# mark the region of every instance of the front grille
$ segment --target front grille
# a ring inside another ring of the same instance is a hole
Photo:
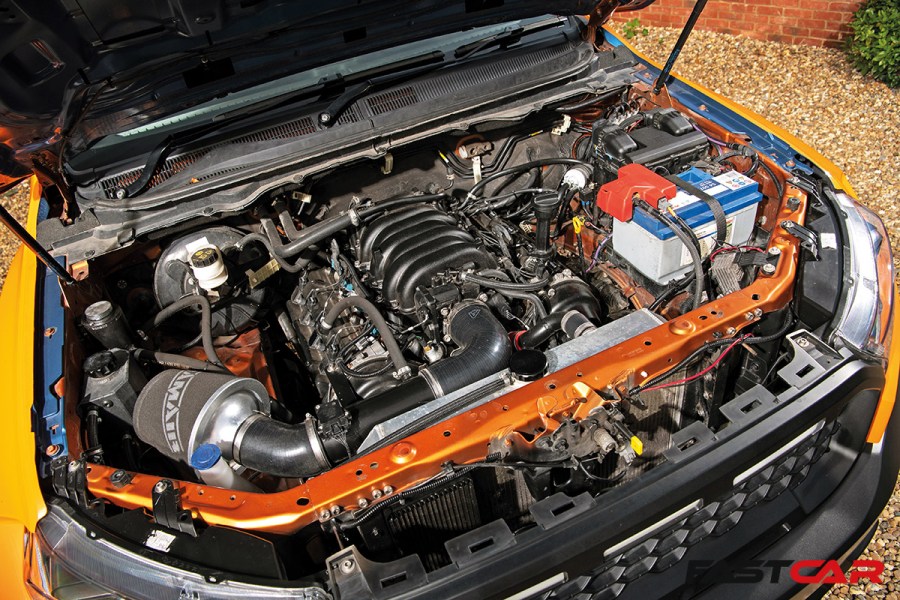
[[[572,580],[554,590],[550,597],[602,600],[618,597],[629,584],[647,573],[664,571],[678,563],[690,547],[709,537],[720,536],[735,527],[747,511],[761,503],[770,501],[789,489],[793,489],[805,479],[812,464],[828,451],[829,441],[840,426],[835,422],[831,422],[762,469],[716,500],[696,509],[659,533],[609,558],[599,568]]]

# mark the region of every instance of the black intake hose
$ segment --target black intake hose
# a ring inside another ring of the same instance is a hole
[[[461,350],[423,370],[418,375],[384,393],[361,402],[351,408],[351,425],[343,440],[333,438],[323,439],[318,436],[316,422],[311,419],[292,425],[279,422],[262,415],[253,415],[242,424],[235,439],[235,458],[242,465],[262,472],[285,477],[312,477],[329,468],[331,463],[347,458],[347,450],[357,448],[375,426],[442,395],[450,393],[506,368],[511,354],[511,346],[504,328],[484,303],[473,302],[460,305],[450,317],[449,334]]]
[[[428,381],[436,397],[452,392],[501,370],[507,367],[512,350],[506,331],[487,306],[481,303],[473,302],[459,305],[450,317],[449,332],[450,338],[461,348],[458,352],[422,370],[420,375]]]
[[[313,420],[309,419],[299,424],[288,424],[257,413],[246,420],[239,430],[235,440],[234,452],[235,460],[243,466],[268,474],[283,477],[310,477],[322,472],[330,467],[330,462],[326,456],[323,445],[316,432]]]

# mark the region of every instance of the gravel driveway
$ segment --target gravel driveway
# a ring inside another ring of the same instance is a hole
[[[839,50],[781,44],[706,32],[695,32],[683,52],[675,71],[724,95],[763,115],[815,147],[845,171],[862,200],[881,215],[894,241],[895,264],[900,264],[900,112],[900,95],[883,85],[863,78],[850,67]],[[898,568],[900,524],[900,488],[899,484],[890,503],[882,514],[878,531],[863,558],[883,560],[886,566],[883,584],[835,588],[830,598],[862,597],[900,600],[900,572]],[[650,57],[663,61],[677,36],[677,29],[650,28],[650,33],[631,41]],[[22,186],[3,195],[0,201],[23,221],[27,190]],[[16,241],[0,226],[0,283],[17,246]]]

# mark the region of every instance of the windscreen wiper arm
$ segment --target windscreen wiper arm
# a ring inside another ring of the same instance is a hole
[[[519,27],[488,36],[479,40],[462,45],[455,49],[454,53],[454,57],[459,60],[469,57],[487,48],[496,46],[507,47],[519,42],[524,37],[538,32],[561,27],[561,22],[555,18],[551,20],[546,20]]]
[[[226,126],[292,103],[305,98],[319,97],[342,85],[362,80],[359,84],[346,88],[318,118],[323,125],[331,125],[351,103],[374,87],[396,82],[401,79],[415,76],[444,64],[445,56],[443,52],[435,51],[350,74],[346,77],[340,76],[323,80],[316,84],[259,101],[213,117],[212,122],[167,136],[149,153],[139,178],[128,185],[116,190],[116,197],[120,199],[134,197],[146,190],[159,167],[174,149],[197,140]]]

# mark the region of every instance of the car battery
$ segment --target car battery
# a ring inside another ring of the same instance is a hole
[[[613,220],[612,244],[615,252],[644,275],[659,284],[665,284],[688,273],[692,269],[690,252],[672,230],[655,219],[640,207],[635,207],[631,221]],[[746,244],[752,235],[757,207],[762,198],[758,182],[734,170],[714,176],[693,166],[676,177],[717,199],[725,211],[727,228],[726,243],[733,245]],[[670,206],[690,227],[700,242],[701,252],[705,258],[712,251],[716,236],[716,226],[714,215],[705,202],[679,187],[674,198],[668,201]]]

